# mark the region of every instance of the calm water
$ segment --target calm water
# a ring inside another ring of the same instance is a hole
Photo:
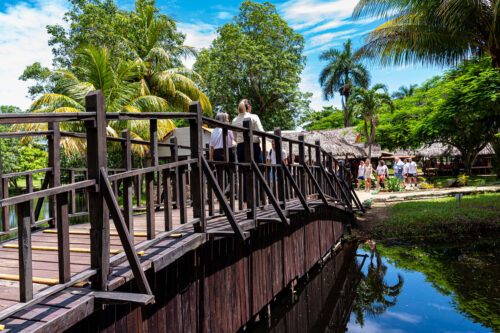
[[[385,247],[379,244],[372,250],[367,244],[359,247],[346,247],[339,255],[313,274],[312,278],[292,295],[285,296],[272,309],[272,318],[261,322],[251,329],[257,332],[443,332],[500,332],[500,242],[485,242],[466,246],[451,246],[435,248],[403,247]]]

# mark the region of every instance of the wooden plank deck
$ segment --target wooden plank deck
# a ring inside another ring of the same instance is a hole
[[[162,240],[141,252],[139,258],[143,269],[153,268],[154,271],[158,271],[206,241],[209,233],[222,231],[227,232],[233,230],[224,215],[207,221],[207,234],[194,233],[193,227],[189,226],[173,235]],[[32,239],[33,277],[35,294],[53,285],[58,283],[58,273],[57,231],[53,229],[46,229],[32,233]],[[0,311],[19,302],[19,282],[15,280],[19,273],[17,239],[12,239],[0,244]],[[90,246],[89,223],[70,226],[70,267],[72,276],[90,268]],[[113,290],[134,278],[127,260],[113,266],[110,278],[109,290]],[[146,240],[146,214],[134,215],[134,235],[134,243],[138,244]],[[37,316],[33,314],[29,317],[16,314],[1,323],[10,326],[35,328],[40,326],[31,323]],[[120,254],[123,250],[112,221],[110,219],[110,247],[111,251],[110,258]],[[278,218],[271,205],[257,211],[257,219],[265,219],[266,223],[270,220]],[[238,222],[244,230],[254,227],[253,223],[245,218],[247,214],[243,211],[235,214]],[[156,233],[164,232],[164,211],[156,211],[155,216],[155,222]],[[53,318],[53,311],[36,305],[32,311],[43,313]],[[173,212],[174,229],[180,226],[180,212],[176,208]],[[301,205],[297,199],[287,203],[287,209],[300,209]],[[45,307],[54,305],[53,297],[40,304],[48,302]],[[188,221],[192,220],[192,209],[188,208]],[[85,290],[87,283],[82,283],[78,285]],[[312,200],[311,204],[320,203]]]

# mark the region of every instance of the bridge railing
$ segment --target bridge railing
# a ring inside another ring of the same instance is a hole
[[[203,117],[200,102],[193,102],[187,113],[106,113],[104,97],[100,91],[95,91],[86,96],[86,112],[75,113],[21,114],[0,115],[0,124],[44,123],[48,126],[46,131],[0,133],[0,138],[45,137],[48,154],[47,168],[3,174],[0,167],[0,206],[2,210],[2,235],[17,233],[20,304],[0,312],[1,319],[25,306],[35,303],[53,293],[89,278],[93,289],[107,290],[110,266],[128,260],[140,290],[149,295],[151,291],[136,253],[175,233],[193,228],[193,232],[205,234],[209,237],[233,235],[243,240],[249,235],[246,231],[262,222],[275,222],[289,224],[288,213],[295,208],[291,204],[299,202],[300,208],[309,211],[312,201],[341,205],[349,210],[362,208],[353,190],[349,172],[329,153],[323,150],[320,142],[307,143],[302,135],[297,141],[282,137],[280,128],[276,128],[273,133],[254,131],[247,120],[242,128]],[[39,281],[33,274],[32,250],[39,248],[31,243],[31,231],[47,224],[57,230],[57,246],[50,250],[57,251],[58,279],[50,282],[53,286],[37,294],[33,294],[33,281]],[[70,218],[83,217],[90,221],[89,240],[90,269],[72,275],[70,264],[70,253],[75,251],[70,246]],[[185,119],[189,121],[190,146],[180,146],[175,137],[168,142],[158,142],[158,122],[165,119]],[[86,148],[86,168],[61,168],[61,140],[72,138],[82,141]],[[211,161],[203,144],[203,125],[219,127],[223,129],[224,161]],[[107,136],[107,122],[112,121],[128,122],[137,120],[148,122],[150,140],[132,139],[129,130],[123,130],[120,137]],[[288,146],[288,159],[284,161],[280,153],[276,154],[276,164],[259,163],[252,159],[254,136],[260,138],[264,159],[273,141],[278,153]],[[243,137],[244,161],[231,160],[227,138],[229,131],[239,132]],[[150,166],[133,166],[132,145],[140,145],[148,147]],[[121,146],[121,168],[108,168],[108,145]],[[9,197],[8,181],[14,177],[26,177],[25,191]],[[118,254],[110,248],[110,216],[113,221],[124,251]],[[146,212],[145,234],[134,228],[134,216],[137,211]],[[61,131],[61,125],[67,122],[84,123],[85,133]],[[230,227],[207,228],[207,221],[225,216]],[[33,184],[33,174],[44,174],[40,189],[35,191]],[[158,147],[167,147],[170,151],[169,159],[160,159]],[[260,216],[261,207],[273,207],[274,215]],[[9,209],[16,210],[17,226],[11,227]],[[156,220],[155,210],[163,210],[162,227]],[[144,241],[134,245],[134,235],[147,237]],[[189,156],[179,156],[179,148],[189,149]],[[293,154],[294,146],[299,148],[298,157]],[[48,215],[40,213],[48,205]],[[245,216],[242,223],[240,213]]]

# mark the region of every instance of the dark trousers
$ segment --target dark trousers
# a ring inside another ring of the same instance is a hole
[[[263,158],[261,149],[259,143],[253,143],[253,160],[257,163],[263,163]],[[245,156],[244,143],[239,143],[237,146],[237,156],[238,162],[244,162],[245,160]],[[244,170],[243,175],[243,201],[247,203],[246,190],[246,178],[245,174],[246,172]]]

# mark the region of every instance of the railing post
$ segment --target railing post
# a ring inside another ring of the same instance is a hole
[[[307,199],[307,189],[306,184],[305,169],[304,171],[306,161],[305,160],[304,138],[304,137],[302,134],[298,136],[298,140],[300,141],[299,148],[299,163],[301,167],[299,172],[300,188],[305,198],[306,197]]]
[[[52,169],[50,174],[49,183],[49,187],[53,188],[61,185],[60,178],[60,128],[58,122],[48,122],[48,129],[54,132],[50,135],[48,135],[48,166]],[[49,196],[49,214],[53,219],[50,223],[51,227],[55,227],[55,222],[57,218],[57,204],[55,196]]]
[[[200,101],[190,103],[189,112],[197,117],[189,120],[190,126],[190,136],[191,158],[197,160],[197,164],[191,164],[191,179],[190,183],[191,189],[191,195],[193,211],[193,218],[200,218],[200,224],[194,230],[198,232],[206,232],[204,208],[204,191],[202,167],[203,141],[202,128],[202,110]]]
[[[133,235],[134,231],[133,224],[133,199],[132,178],[124,178],[123,181],[123,197],[124,219],[127,227],[130,234]],[[121,142],[122,154],[122,167],[127,171],[132,170],[132,162],[131,145],[130,130],[122,130],[122,136],[125,140]]]
[[[175,202],[173,206],[174,209],[177,209],[179,206],[179,178],[180,180],[179,173],[179,167],[175,167],[174,169],[173,167],[174,173],[173,194],[173,198]],[[172,137],[169,142],[173,145],[170,147],[171,153],[171,161],[173,162],[177,162],[179,161],[178,150],[177,138],[176,137]]]
[[[98,270],[97,274],[91,278],[92,288],[102,290],[106,290],[109,270],[109,251],[110,247],[109,238],[109,210],[105,203],[103,192],[90,189],[88,193],[89,199],[90,233],[91,267]],[[88,178],[95,180],[98,189],[101,187],[100,172],[101,167],[107,168],[106,125],[107,127],[105,104],[105,100],[101,91],[97,90],[89,93],[86,97],[86,112],[96,112],[95,120],[85,122],[87,135],[87,150]]]
[[[316,168],[316,172],[317,180],[323,190],[325,190],[325,185],[322,180],[322,176],[319,167],[320,169],[322,167],[321,154],[320,146],[321,144],[320,140],[316,140],[315,143],[315,159],[316,165],[318,168]]]
[[[3,199],[8,197],[8,179],[4,178],[2,178],[2,174],[3,168],[2,170],[1,151],[1,144],[0,146],[0,199]],[[9,231],[10,229],[10,224],[9,207],[7,206],[2,208],[1,207],[2,213],[2,221],[3,231]]]
[[[69,281],[71,277],[70,268],[70,245],[69,232],[68,209],[68,193],[61,193],[57,195],[57,219],[56,223],[57,227],[58,251],[59,282],[60,283],[65,283]]]
[[[155,209],[154,186],[154,172],[150,172],[145,175],[146,182],[146,219],[147,239],[153,239],[155,236]],[[150,119],[150,150],[151,166],[157,166],[159,163],[158,152],[157,129],[157,119]]]
[[[243,125],[247,130],[243,132],[244,144],[244,153],[245,159],[244,163],[249,164],[243,168],[244,177],[246,181],[246,189],[247,209],[250,209],[247,213],[247,218],[255,221],[256,217],[256,197],[255,178],[253,173],[251,170],[250,164],[254,157],[253,144],[253,131],[250,119],[243,120]]]
[[[77,191],[73,190],[69,192],[70,197],[69,206],[69,212],[73,214],[76,213],[76,192]],[[75,174],[74,170],[69,170],[69,183],[71,184],[75,182]]]
[[[283,169],[282,162],[284,162],[282,158],[282,151],[283,153],[282,142],[281,130],[278,126],[274,131],[274,135],[278,136],[279,138],[275,140],[275,146],[276,164],[281,166],[276,168],[277,175],[278,197],[279,202],[282,209],[286,209],[285,186],[285,182]]]
[[[33,191],[33,174],[29,173],[31,174],[26,175],[26,187],[27,193],[32,193]],[[35,222],[34,209],[34,205],[33,200],[29,200],[31,225],[34,225],[36,221]]]
[[[17,204],[18,235],[19,259],[19,272],[20,294],[20,301],[25,302],[30,301],[33,297],[32,268],[32,257],[31,234],[31,223],[30,221],[31,217],[29,201],[28,201]]]

